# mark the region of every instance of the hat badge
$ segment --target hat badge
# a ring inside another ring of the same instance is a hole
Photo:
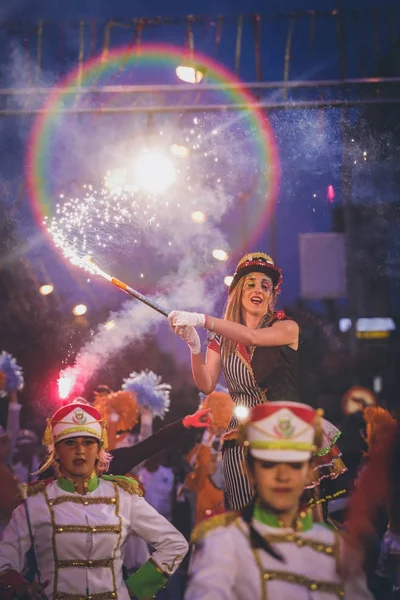
[[[278,437],[290,438],[294,432],[294,427],[291,420],[290,416],[283,416],[278,418],[278,424],[274,427],[274,431]]]
[[[72,420],[73,422],[80,425],[81,424],[85,423],[87,419],[86,415],[82,409],[80,408],[75,409],[73,415]]]

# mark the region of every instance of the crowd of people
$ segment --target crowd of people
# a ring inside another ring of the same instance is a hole
[[[175,310],[168,315],[172,330],[189,345],[194,382],[204,396],[198,411],[153,433],[151,403],[143,401],[127,386],[118,393],[100,385],[91,402],[79,397],[59,408],[48,421],[42,445],[33,431],[19,429],[20,405],[15,391],[9,393],[8,427],[0,430],[0,599],[99,600],[138,598],[229,600],[306,599],[389,600],[396,597],[400,572],[400,550],[398,464],[400,460],[400,429],[395,418],[383,407],[359,408],[365,424],[365,436],[358,430],[359,440],[365,439],[366,451],[352,478],[346,472],[346,453],[342,456],[339,430],[298,395],[296,382],[299,326],[275,306],[282,282],[282,272],[265,253],[246,254],[239,263],[229,290],[224,318]],[[197,326],[208,329],[207,353],[203,357]],[[217,389],[222,372],[228,389]]]

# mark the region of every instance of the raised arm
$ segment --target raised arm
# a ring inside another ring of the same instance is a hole
[[[179,442],[187,430],[192,427],[203,429],[209,426],[212,423],[206,408],[164,427],[142,441],[130,447],[114,449],[110,451],[113,457],[109,470],[114,475],[125,475],[136,466],[153,455]]]
[[[168,317],[170,324],[178,335],[180,335],[179,330],[183,328],[192,328],[201,326],[221,335],[225,338],[246,346],[282,346],[287,345],[297,349],[299,334],[299,327],[297,323],[292,320],[286,320],[278,321],[270,327],[257,329],[250,328],[244,325],[223,319],[213,317],[199,313],[180,311],[172,311]]]

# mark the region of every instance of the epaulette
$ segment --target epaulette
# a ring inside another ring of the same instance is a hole
[[[28,497],[31,497],[43,492],[46,486],[55,481],[55,477],[51,477],[43,480],[36,480],[29,483],[27,487],[27,493]]]
[[[122,489],[132,495],[144,496],[143,492],[140,487],[139,483],[133,478],[125,476],[102,475],[102,479],[107,481],[114,482]]]
[[[42,480],[36,480],[31,482],[27,484],[24,484],[26,488],[26,497],[32,497],[44,492],[45,487],[54,481],[56,479],[53,477]],[[20,505],[23,500],[23,493],[21,489],[14,499],[14,503],[15,507]]]
[[[227,527],[232,523],[239,517],[239,513],[234,511],[228,512],[216,515],[204,520],[197,525],[194,529],[192,533],[190,542],[193,544],[197,544],[200,541],[211,531],[220,527]]]

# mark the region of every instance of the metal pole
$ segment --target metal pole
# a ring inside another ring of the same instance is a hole
[[[108,115],[112,114],[175,113],[221,112],[234,111],[251,111],[255,109],[281,110],[294,109],[336,108],[365,106],[371,104],[377,105],[394,104],[400,104],[400,97],[386,98],[381,98],[377,97],[369,100],[356,99],[352,100],[347,99],[326,101],[327,100],[278,102],[268,101],[268,100],[252,104],[244,104],[240,103],[228,104],[189,105],[149,106],[103,107],[104,108],[92,107],[75,107],[67,109],[57,108],[51,109],[51,114],[87,114]],[[43,115],[48,114],[49,111],[43,108],[33,109],[0,109],[0,116],[14,116]]]

